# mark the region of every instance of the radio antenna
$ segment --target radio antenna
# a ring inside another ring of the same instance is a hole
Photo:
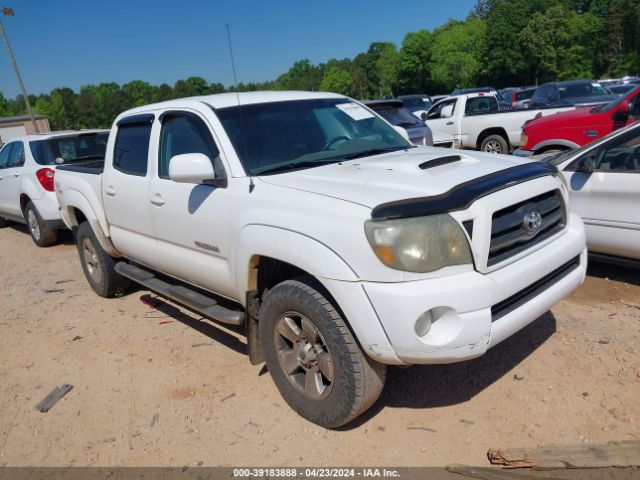
[[[241,105],[238,86],[235,63],[233,52],[231,36],[230,30],[228,22],[225,23],[227,34],[230,57],[232,69],[234,84],[239,112],[240,124],[242,131],[243,142],[244,150],[245,155],[247,151],[246,138],[246,134],[243,121],[242,114]],[[249,190],[250,194],[254,189],[255,185],[253,181],[253,177],[249,174]]]
[[[240,105],[238,86],[234,57],[233,53],[231,35],[229,25],[230,24],[226,23],[226,29],[227,33],[229,50],[231,62],[233,77],[234,85],[236,92],[238,100],[238,105]]]

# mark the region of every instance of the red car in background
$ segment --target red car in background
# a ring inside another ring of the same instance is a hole
[[[534,119],[525,123],[523,129],[520,148],[513,153],[519,156],[528,156],[555,151],[567,150],[577,148],[587,144],[615,130],[640,120],[640,85],[623,97],[606,104],[595,107],[588,107],[580,108]]]

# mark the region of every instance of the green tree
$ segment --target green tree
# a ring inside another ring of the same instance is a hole
[[[393,97],[395,88],[397,83],[399,64],[399,55],[395,45],[391,43],[386,43],[382,48],[376,62],[375,67],[378,73],[379,83],[379,93],[380,97]]]
[[[353,79],[350,72],[339,64],[335,59],[333,62],[329,62],[326,70],[320,85],[320,90],[347,95],[350,95],[353,82]]]
[[[153,102],[158,87],[150,85],[147,81],[135,80],[122,85],[122,90],[127,97],[128,102],[132,107],[145,105]]]
[[[399,54],[398,77],[398,85],[401,93],[422,93],[427,92],[430,88],[430,73],[429,66],[431,58],[433,39],[434,35],[429,30],[421,30],[417,32],[410,32],[405,35]]]
[[[476,85],[482,69],[481,54],[486,35],[486,23],[478,18],[472,18],[464,22],[450,21],[445,27],[435,31],[432,49],[431,62],[429,67],[433,81],[437,89],[447,91],[457,88],[470,87]]]
[[[279,77],[278,76],[277,82],[283,89],[292,90],[315,91],[319,88],[322,77],[318,67],[314,66],[308,59],[304,59],[295,62],[290,69]]]

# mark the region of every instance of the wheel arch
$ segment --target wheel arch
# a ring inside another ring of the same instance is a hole
[[[77,191],[74,190],[64,191],[61,211],[61,215],[65,224],[73,231],[76,231],[80,224],[85,221],[89,223],[101,246],[107,253],[113,257],[120,257],[121,255],[113,245],[102,226],[100,221],[87,199]]]
[[[317,282],[323,293],[340,314],[361,347],[371,358],[382,363],[393,364],[402,364],[395,354],[378,316],[360,284],[358,275],[338,254],[322,243],[305,235],[282,228],[262,225],[253,225],[243,228],[235,264],[238,298],[244,299],[248,317],[246,326],[250,357],[253,363],[258,363],[262,356],[257,333],[258,314],[261,294],[271,285],[303,275],[307,275]],[[261,273],[266,268],[276,269],[276,273],[272,275]]]
[[[555,149],[562,150],[570,150],[580,148],[578,144],[569,140],[563,139],[551,139],[540,142],[530,149],[536,154],[539,154],[549,150]]]
[[[499,135],[504,139],[510,151],[512,147],[507,133],[505,129],[501,127],[492,127],[484,130],[479,134],[476,143],[476,148],[480,151],[482,144],[486,138],[492,135]]]

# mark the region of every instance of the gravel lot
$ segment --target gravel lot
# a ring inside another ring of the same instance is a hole
[[[461,364],[392,369],[382,398],[362,419],[340,431],[328,431],[300,419],[280,397],[266,370],[249,365],[242,336],[199,319],[143,290],[133,290],[121,298],[107,300],[94,295],[86,283],[70,235],[63,244],[42,250],[34,246],[23,227],[13,226],[0,231],[0,465],[85,466],[187,466],[380,465],[424,466],[457,463],[487,466],[486,451],[491,447],[530,447],[553,443],[597,443],[640,438],[640,271],[593,264],[584,286],[541,318],[481,358]],[[46,414],[33,408],[56,386],[71,383],[75,388]]]

